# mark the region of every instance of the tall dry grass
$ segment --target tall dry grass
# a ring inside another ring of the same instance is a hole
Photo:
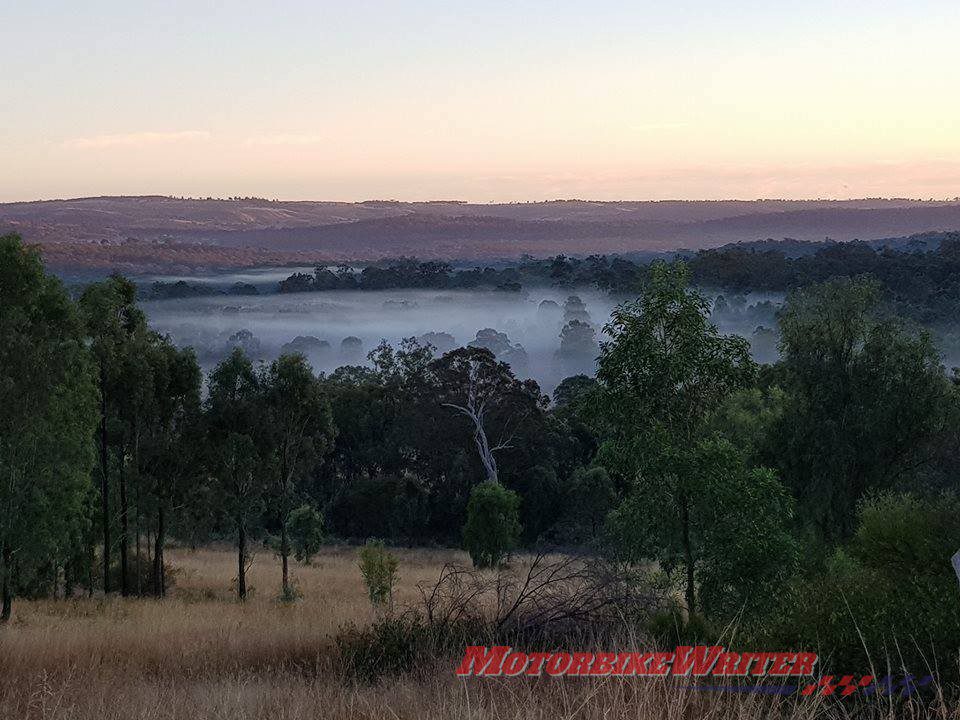
[[[0,720],[193,720],[405,718],[783,718],[846,717],[872,710],[871,715],[956,718],[960,715],[941,702],[865,707],[852,702],[710,694],[692,691],[677,680],[512,678],[456,679],[452,673],[458,658],[437,658],[433,667],[371,686],[358,684],[342,676],[332,637],[345,622],[368,623],[374,618],[356,564],[355,548],[326,549],[310,567],[297,566],[295,578],[303,599],[291,604],[279,603],[280,564],[266,552],[257,557],[250,571],[251,598],[243,605],[233,600],[234,556],[229,550],[168,550],[168,560],[176,569],[176,584],[167,600],[86,598],[17,602],[12,624],[0,630]],[[397,602],[417,600],[416,583],[435,581],[444,562],[467,563],[466,555],[450,551],[396,550],[401,562]]]

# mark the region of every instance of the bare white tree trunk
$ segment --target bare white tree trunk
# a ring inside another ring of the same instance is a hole
[[[494,455],[496,451],[511,447],[507,442],[501,442],[494,446],[489,443],[484,425],[487,406],[487,400],[478,398],[478,378],[479,364],[471,361],[468,377],[466,405],[458,405],[445,402],[445,406],[454,409],[469,418],[474,426],[474,440],[488,481],[499,484],[496,460]]]

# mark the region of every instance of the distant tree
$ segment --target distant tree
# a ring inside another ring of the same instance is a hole
[[[228,350],[239,348],[247,355],[253,359],[261,359],[261,344],[259,339],[249,329],[242,329],[230,335],[228,342]]]
[[[491,351],[485,348],[469,347],[455,350],[434,361],[430,367],[442,405],[466,417],[471,423],[476,448],[488,482],[499,483],[496,453],[512,447],[513,432],[525,415],[541,407],[546,401],[534,383],[524,383],[515,378],[508,365],[497,361]],[[490,440],[494,417],[498,420],[499,432],[494,440]]]
[[[153,592],[160,598],[166,593],[164,554],[169,512],[202,477],[203,460],[201,453],[203,439],[200,418],[200,396],[201,372],[192,349],[178,349],[164,338],[155,336],[148,353],[147,372],[141,376],[141,383],[150,390],[141,406],[141,413],[133,422],[133,467],[137,480],[142,473],[150,482],[149,488],[156,504],[156,526],[153,573]]]
[[[574,295],[568,297],[564,303],[563,310],[563,323],[567,324],[575,320],[589,325],[591,319],[588,310],[580,297]]]
[[[566,323],[563,327],[560,334],[560,348],[555,354],[556,359],[568,370],[582,370],[593,373],[595,361],[599,352],[599,346],[595,337],[595,331],[589,323],[575,319]]]
[[[92,362],[85,347],[83,325],[59,280],[45,273],[37,250],[24,248],[18,235],[0,236],[0,445],[0,623],[10,620],[13,598],[22,584],[21,577],[51,558],[65,559],[75,554],[72,545],[83,532],[84,511],[93,463],[92,439],[96,423],[96,389]]]
[[[326,453],[331,449],[335,434],[329,402],[321,385],[302,355],[283,355],[270,365],[263,378],[264,403],[260,429],[265,439],[273,508],[281,534],[279,548],[282,566],[282,597],[290,599],[293,595],[289,579],[289,556],[292,550],[288,530],[289,515],[296,507],[303,483],[312,473]]]
[[[445,332],[435,332],[431,331],[422,335],[417,338],[421,345],[428,345],[434,348],[435,353],[440,354],[446,353],[456,347],[456,341],[453,335]]]
[[[554,404],[558,407],[565,407],[584,398],[597,387],[597,380],[584,374],[578,374],[566,378],[560,382],[554,391],[553,396]]]
[[[98,371],[100,399],[99,472],[101,481],[104,581],[104,592],[111,591],[111,550],[110,476],[111,446],[115,449],[119,495],[121,531],[120,536],[120,573],[121,591],[125,595],[129,592],[128,579],[128,500],[126,488],[126,477],[123,471],[123,426],[121,404],[134,390],[137,380],[134,366],[139,358],[139,350],[147,331],[145,315],[136,305],[136,289],[133,283],[121,276],[115,275],[105,281],[88,286],[82,294],[79,303]]]
[[[238,556],[237,592],[240,600],[247,599],[246,572],[249,560],[248,549],[249,534],[255,529],[264,509],[266,490],[266,474],[264,468],[265,450],[262,443],[263,401],[262,381],[241,349],[235,349],[231,355],[217,366],[209,376],[205,413],[208,436],[209,462],[218,490],[217,494],[236,531]]]
[[[340,346],[340,355],[342,360],[346,362],[357,362],[362,360],[363,350],[363,343],[361,339],[355,336],[348,336],[342,339]]]
[[[508,336],[492,328],[485,328],[477,331],[475,339],[469,342],[468,347],[476,347],[485,348],[496,356],[499,356],[509,351],[513,346]]]
[[[279,283],[277,292],[284,293],[308,292],[314,289],[314,277],[308,274],[302,273],[295,273]]]

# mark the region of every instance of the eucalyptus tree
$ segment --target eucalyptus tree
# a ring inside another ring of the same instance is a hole
[[[128,593],[128,509],[126,479],[123,467],[123,429],[121,405],[130,392],[134,392],[139,379],[133,364],[137,355],[136,347],[147,331],[145,315],[136,305],[136,289],[133,283],[120,275],[114,275],[105,281],[89,285],[82,294],[79,303],[96,366],[100,399],[100,422],[98,434],[98,453],[101,496],[101,516],[103,539],[103,580],[105,592],[111,592],[112,520],[110,509],[110,477],[111,445],[117,460],[117,479],[120,498],[121,552],[120,581],[123,594]]]
[[[262,429],[265,446],[265,460],[272,504],[280,535],[279,551],[282,565],[282,598],[289,599],[293,597],[289,574],[289,557],[292,551],[289,535],[289,516],[300,504],[303,485],[332,447],[335,434],[330,406],[322,384],[301,354],[282,355],[265,370],[262,379],[263,402]]]
[[[204,410],[207,441],[208,463],[224,513],[228,516],[236,531],[238,556],[237,591],[240,601],[247,598],[246,573],[249,561],[248,544],[250,532],[257,529],[263,513],[266,493],[266,480],[263,468],[266,452],[262,437],[263,385],[261,376],[241,349],[237,348],[212,371],[208,380],[208,394]]]
[[[156,520],[155,548],[153,556],[152,583],[154,594],[161,598],[165,593],[164,551],[168,521],[167,515],[188,492],[190,486],[201,479],[203,463],[200,453],[202,442],[199,413],[201,372],[192,349],[177,349],[165,338],[153,335],[151,344],[147,348],[147,368],[150,375],[142,380],[150,389],[145,394],[139,417],[135,424],[135,447],[133,465],[138,480],[142,475],[149,483],[148,488],[155,502]]]
[[[96,420],[96,390],[91,359],[85,345],[83,326],[75,308],[58,279],[46,274],[37,250],[24,247],[18,235],[0,236],[0,598],[0,622],[10,619],[13,596],[23,584],[22,577],[44,562],[74,554],[69,545],[80,534],[93,460],[92,441]]]
[[[732,393],[750,385],[756,373],[746,339],[721,335],[709,321],[709,302],[687,286],[687,271],[683,264],[654,263],[639,298],[615,307],[605,331],[609,339],[602,344],[598,370],[599,388],[593,399],[595,421],[604,439],[600,452],[601,463],[622,477],[631,491],[619,517],[619,530],[631,527],[644,529],[623,536],[632,551],[649,552],[664,564],[683,569],[686,605],[690,612],[696,612],[698,499],[704,496],[706,485],[725,480],[702,466],[714,460],[702,444],[710,417]]]
[[[779,315],[783,361],[780,369],[787,402],[771,433],[770,458],[781,470],[798,499],[804,514],[827,539],[842,539],[854,532],[857,505],[866,495],[911,481],[934,459],[935,441],[955,424],[957,410],[956,391],[947,378],[937,350],[927,332],[914,330],[884,311],[880,284],[869,278],[841,279],[801,289],[790,295]]]
[[[534,381],[522,381],[516,378],[507,363],[497,361],[491,350],[480,347],[467,347],[452,351],[433,361],[430,366],[433,383],[442,406],[453,411],[469,420],[473,434],[474,444],[487,481],[500,484],[496,455],[500,452],[512,449],[518,427],[531,414],[542,411],[548,401]]]

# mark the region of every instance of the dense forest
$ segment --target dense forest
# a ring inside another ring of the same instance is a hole
[[[929,652],[953,652],[960,643],[957,585],[948,559],[960,546],[960,501],[954,493],[960,462],[960,396],[931,336],[903,318],[929,323],[950,318],[960,296],[960,238],[947,237],[933,253],[894,252],[857,244],[830,244],[800,256],[738,248],[701,252],[685,261],[642,263],[616,258],[530,260],[505,269],[453,271],[446,264],[406,262],[358,273],[323,269],[285,281],[282,289],[315,290],[356,281],[360,286],[465,287],[482,281],[512,292],[534,277],[558,285],[594,284],[625,296],[605,327],[596,376],[570,376],[548,397],[482,346],[441,353],[414,339],[373,349],[368,362],[317,375],[299,353],[257,364],[238,347],[205,377],[191,348],[179,348],[147,326],[133,282],[119,276],[86,286],[75,301],[16,235],[0,239],[0,559],[3,621],[9,619],[14,598],[103,593],[164,596],[171,576],[163,554],[169,543],[231,542],[237,552],[236,596],[246,596],[245,573],[254,548],[270,548],[283,570],[277,595],[292,602],[298,593],[287,568],[332,539],[466,547],[477,566],[499,566],[515,551],[557,547],[655,571],[647,582],[659,588],[680,627],[705,633],[739,622],[741,637],[776,646],[817,646],[842,661],[863,665],[865,651],[898,641],[904,664],[920,665]],[[744,337],[721,334],[710,320],[714,303],[694,287],[789,292],[776,316],[779,357],[768,365],[756,362]]]
[[[338,290],[378,290],[404,288],[457,289],[490,288],[515,293],[536,286],[595,287],[619,295],[630,295],[642,285],[650,263],[659,259],[682,259],[688,265],[692,284],[704,288],[737,293],[764,292],[783,293],[833,278],[871,275],[881,283],[882,299],[900,315],[925,324],[952,322],[960,306],[960,233],[930,233],[887,241],[861,242],[835,242],[769,241],[731,245],[690,253],[632,256],[594,255],[583,258],[559,256],[549,259],[526,258],[521,261],[481,267],[456,267],[441,261],[419,262],[411,257],[371,264],[358,268],[346,264],[335,268],[320,266],[313,273],[295,272],[276,286],[276,292],[285,293]],[[256,294],[259,290],[249,283],[238,283],[226,289],[184,281],[168,282],[158,281],[142,289],[143,297],[155,299],[192,297],[210,294]]]

